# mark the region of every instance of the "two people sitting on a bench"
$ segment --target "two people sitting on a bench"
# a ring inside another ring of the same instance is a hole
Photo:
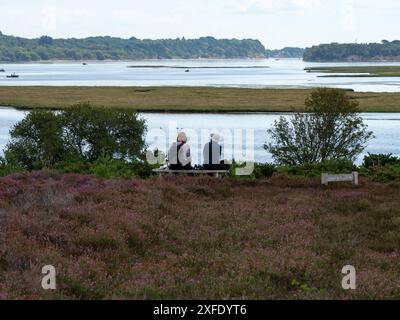
[[[168,155],[169,170],[193,170],[191,163],[192,159],[191,155],[190,146],[187,142],[187,138],[186,133],[182,132],[178,134],[177,141],[173,143],[169,150]],[[204,162],[203,169],[206,170],[227,170],[227,167],[221,159],[222,153],[222,148],[220,144],[220,136],[217,134],[211,134],[211,138],[209,142],[204,146],[203,153]]]

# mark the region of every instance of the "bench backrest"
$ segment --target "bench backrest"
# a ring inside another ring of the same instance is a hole
[[[359,185],[358,172],[354,172],[350,174],[333,174],[323,173],[321,177],[321,184],[323,185],[327,185],[331,182],[351,182],[355,185]]]

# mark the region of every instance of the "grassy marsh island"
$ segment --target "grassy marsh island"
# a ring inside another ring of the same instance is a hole
[[[117,108],[131,108],[144,112],[225,112],[279,112],[304,111],[304,100],[311,93],[312,89],[260,89],[238,88],[188,87],[86,87],[20,86],[10,87],[0,87],[0,106],[10,106],[20,108],[65,108],[80,102],[89,102],[94,106]],[[363,93],[349,92],[350,97],[356,99],[360,102],[360,112],[400,112],[400,93]]]
[[[315,73],[329,73],[329,75],[319,76],[322,77],[400,77],[400,66],[345,66],[343,67],[314,67],[304,69],[308,72]]]

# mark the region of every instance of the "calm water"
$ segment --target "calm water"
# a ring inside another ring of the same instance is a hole
[[[336,64],[306,63],[298,59],[267,59],[259,60],[180,60],[121,62],[90,62],[85,66],[81,63],[14,64],[0,64],[0,69],[4,68],[6,72],[0,74],[0,85],[44,85],[67,86],[193,86],[266,87],[274,87],[283,88],[323,86],[349,88],[359,91],[384,92],[400,92],[400,78],[367,78],[363,77],[353,78],[319,78],[319,74],[312,74],[304,71],[305,67],[343,65],[400,65],[400,63],[364,63]],[[128,68],[128,66],[158,66],[160,65],[167,66],[171,68]],[[6,75],[15,72],[21,76],[17,79],[7,79]],[[174,67],[190,68],[190,72]],[[256,68],[266,66],[270,68]]]
[[[190,137],[190,143],[195,163],[200,163],[202,147],[207,140],[210,132],[218,130],[225,137],[223,141],[226,159],[231,155],[228,151],[234,145],[238,146],[242,143],[243,147],[233,151],[243,155],[234,157],[238,159],[251,159],[254,149],[254,159],[259,162],[272,161],[270,154],[262,149],[267,137],[266,131],[280,115],[276,114],[261,113],[253,114],[179,114],[147,113],[142,115],[147,121],[149,132],[147,136],[147,142],[151,150],[157,148],[166,151],[171,142],[176,138],[176,133],[180,130],[185,130]],[[377,153],[391,153],[400,156],[400,113],[369,113],[363,115],[365,122],[377,137],[369,143],[366,152]],[[9,108],[0,108],[0,148],[3,149],[9,139],[9,130],[13,125],[24,117],[25,112]]]

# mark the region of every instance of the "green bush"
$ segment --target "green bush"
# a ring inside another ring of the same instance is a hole
[[[254,174],[255,178],[259,179],[260,178],[271,178],[277,170],[275,165],[267,163],[263,164],[259,163],[256,163],[255,166],[254,170]]]
[[[150,164],[146,161],[137,161],[132,164],[132,165],[135,176],[139,177],[144,179],[152,177],[156,175],[152,170],[155,169],[157,169],[161,166],[158,164],[152,165]]]
[[[55,112],[46,110],[36,110],[27,114],[25,118],[14,126],[10,132],[11,140],[7,146],[5,152],[5,156],[8,162],[15,162],[20,166],[30,170],[34,170],[52,166],[55,163],[62,160],[66,153],[62,138],[62,126],[59,118]]]
[[[300,176],[307,177],[317,177],[321,175],[321,173],[333,173],[331,174],[339,173],[350,173],[359,169],[354,165],[352,161],[344,160],[328,160],[318,163],[307,163],[302,165],[292,166],[283,166],[278,168],[278,172],[283,173],[290,175]]]
[[[365,176],[370,177],[373,181],[378,182],[384,182],[382,183],[388,182],[399,181],[400,179],[400,165],[387,165],[383,166],[376,166],[368,168],[363,168],[361,172],[362,175]]]
[[[21,167],[17,164],[11,162],[7,162],[5,158],[1,157],[0,158],[0,176],[6,176],[14,173],[23,172],[24,170],[25,169]]]
[[[130,162],[125,160],[113,159],[108,156],[101,156],[100,158],[93,162],[77,159],[73,159],[60,162],[55,165],[56,170],[62,173],[92,174],[105,179],[120,178],[126,178],[139,177],[145,179],[155,175],[152,170],[159,167],[159,165],[151,165],[145,161],[140,161]]]
[[[272,164],[266,163],[254,163],[254,168],[253,172],[249,175],[242,176],[238,176],[236,170],[244,166],[244,164],[239,163],[233,160],[231,166],[230,164],[229,172],[228,176],[231,178],[240,179],[240,178],[247,179],[271,178],[276,171],[276,166]]]
[[[398,180],[400,180],[400,166],[386,166],[378,170],[373,173],[369,175],[374,181],[383,182],[388,182]]]
[[[10,131],[11,140],[5,151],[6,159],[13,159],[18,165],[30,170],[36,170],[44,168],[53,168],[58,163],[63,163],[62,167],[69,170],[81,161],[94,162],[104,156],[114,159],[134,161],[141,157],[145,148],[144,135],[146,131],[145,121],[139,118],[137,112],[130,110],[120,110],[91,107],[89,103],[84,103],[59,111],[35,110],[30,113]],[[72,158],[74,163],[68,164]]]
[[[59,162],[55,164],[54,169],[60,172],[61,173],[72,173],[85,174],[89,174],[90,172],[90,163],[79,159],[75,159],[71,158],[70,160],[64,160]]]
[[[89,173],[93,174],[99,177],[107,179],[116,178],[130,178],[134,176],[134,170],[132,165],[126,161],[117,159],[113,159],[107,156],[102,156],[97,160],[90,165]]]
[[[358,102],[353,99],[342,90],[326,88],[319,88],[312,92],[305,102],[307,112],[295,114],[289,118],[281,116],[267,132],[271,141],[265,144],[264,148],[271,153],[275,162],[281,165],[302,165],[308,163],[317,163],[328,160],[350,160],[354,161],[365,148],[368,141],[373,137],[373,133],[367,130],[367,126],[358,112]]]
[[[95,161],[103,156],[108,156],[115,159],[135,161],[143,154],[145,148],[144,137],[147,128],[143,119],[140,119],[136,111],[125,109],[97,108],[91,107],[89,103],[84,103],[62,110],[59,114],[63,129],[63,140],[68,149],[69,153],[89,161]]]
[[[392,155],[393,154],[372,154],[368,153],[368,155],[364,157],[363,166],[363,167],[368,168],[379,166],[394,165],[400,165],[400,158]]]

